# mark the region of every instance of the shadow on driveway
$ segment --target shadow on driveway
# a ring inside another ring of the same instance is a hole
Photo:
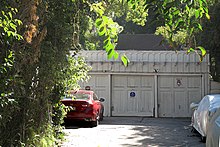
[[[173,146],[178,147],[205,147],[204,143],[200,142],[200,138],[199,135],[191,132],[190,119],[182,118],[178,119],[170,118],[157,118],[135,117],[105,117],[98,127],[90,128],[85,124],[81,123],[67,125],[65,131],[67,134],[67,142],[64,146],[82,147],[88,145],[91,147],[139,147],[137,146],[144,147],[169,147]]]
[[[193,146],[202,147],[206,145],[200,141],[200,137],[199,134],[193,133],[191,132],[190,119],[188,118],[157,118],[135,117],[108,117],[110,118],[105,118],[101,125],[111,125],[119,129],[124,127],[130,129],[130,134],[121,136],[121,139],[126,140],[127,140],[127,143],[124,143],[120,145],[126,147],[139,146],[189,146],[189,147]],[[123,131],[123,129],[120,130]]]

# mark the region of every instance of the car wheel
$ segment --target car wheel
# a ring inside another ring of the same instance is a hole
[[[92,121],[91,123],[91,127],[97,127],[99,123],[99,121],[97,119],[96,121]]]
[[[97,127],[99,123],[100,118],[100,114],[98,113],[97,112],[96,121],[92,121],[91,123],[91,127]]]
[[[99,121],[102,121],[104,117],[103,115],[104,111],[104,109],[103,109],[100,114]]]
[[[205,143],[206,141],[206,137],[205,136],[201,136],[201,142]]]

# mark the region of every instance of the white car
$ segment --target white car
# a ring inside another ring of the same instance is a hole
[[[194,111],[192,117],[192,125],[193,129],[194,129],[201,134],[201,139],[204,143],[206,140],[207,131],[211,118],[212,120],[212,117],[216,112],[219,107],[220,109],[220,94],[213,94],[211,95],[206,95],[199,103],[199,104],[192,103],[190,106]]]
[[[210,121],[208,128],[206,140],[206,147],[216,147],[220,146],[220,107],[213,116],[211,120]]]

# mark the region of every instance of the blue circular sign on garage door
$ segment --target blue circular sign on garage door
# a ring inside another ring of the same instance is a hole
[[[135,95],[135,92],[130,92],[130,97],[135,97],[136,93]]]

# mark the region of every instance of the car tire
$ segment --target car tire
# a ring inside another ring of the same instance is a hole
[[[205,136],[201,136],[201,142],[205,143],[206,141],[206,137]]]
[[[91,127],[97,127],[99,123],[100,117],[100,113],[97,113],[96,120],[91,122]]]
[[[91,127],[97,127],[99,123],[99,121],[97,119],[96,121],[92,121],[91,123]]]
[[[104,116],[103,112],[104,114],[104,109],[103,109],[100,114],[99,121],[103,121]]]

